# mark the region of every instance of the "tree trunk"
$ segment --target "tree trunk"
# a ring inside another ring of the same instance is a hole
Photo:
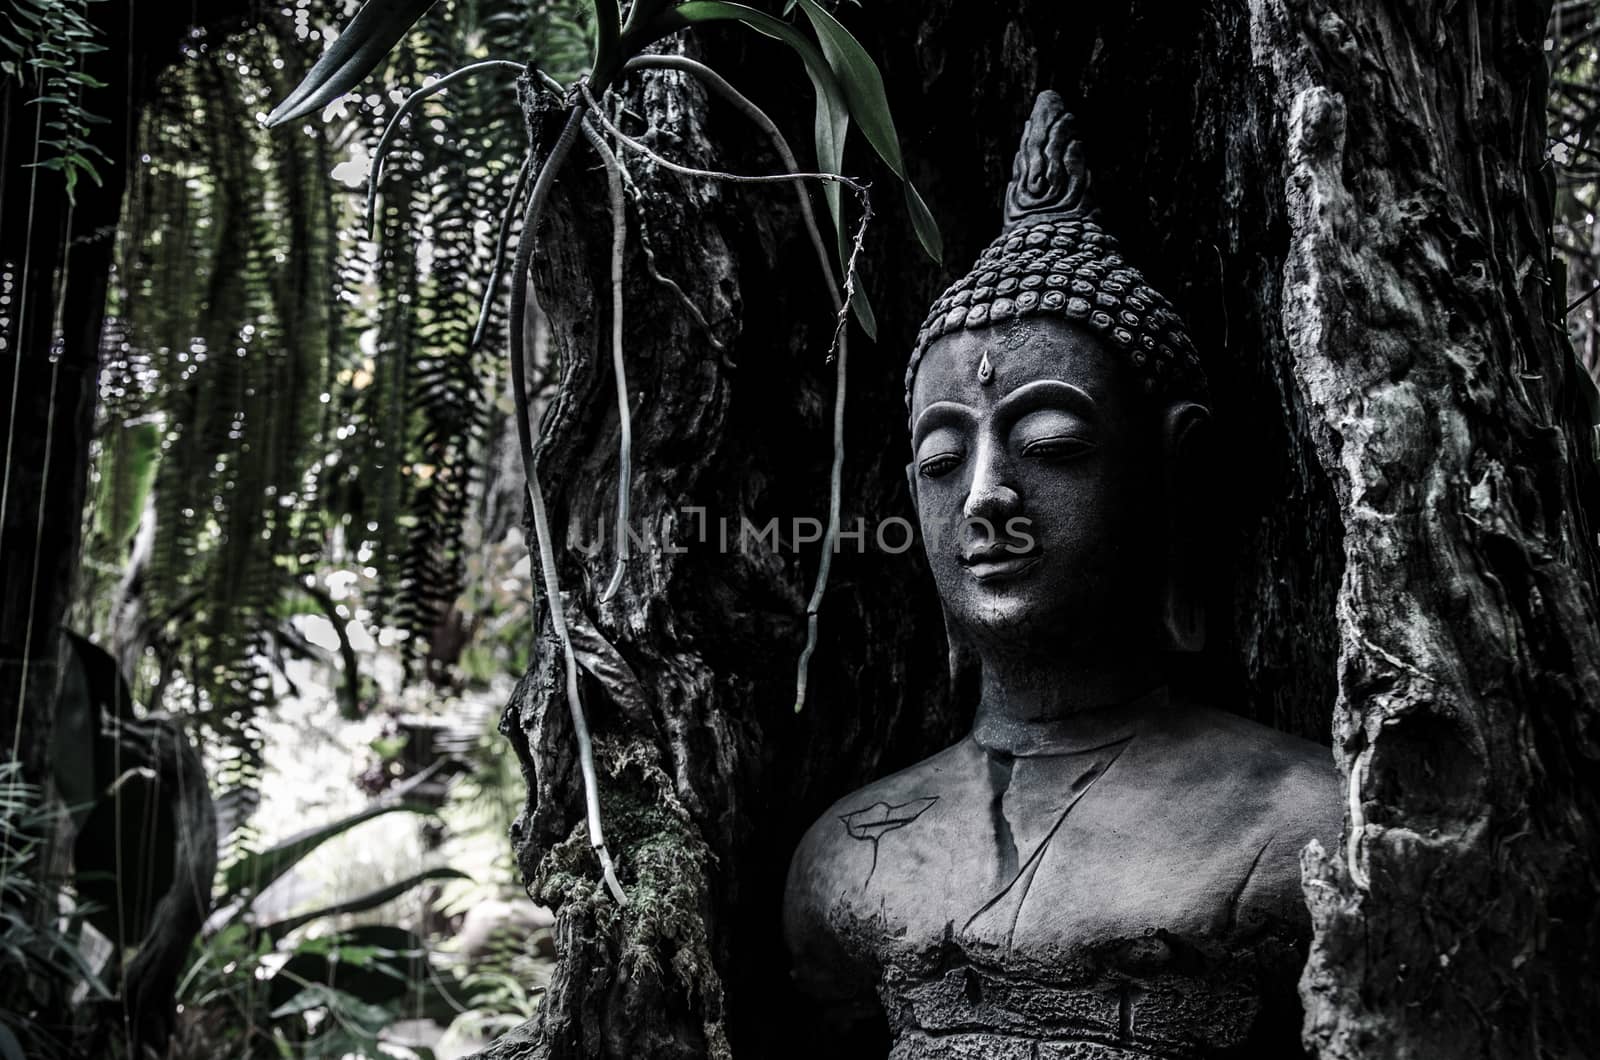
[[[1346,560],[1337,606],[1341,639],[1333,735],[1352,798],[1344,851],[1306,855],[1306,890],[1318,936],[1302,984],[1309,1038],[1324,1056],[1592,1056],[1600,1043],[1588,966],[1600,924],[1593,898],[1597,848],[1596,717],[1600,656],[1594,597],[1594,531],[1578,498],[1594,492],[1593,451],[1574,410],[1577,371],[1561,322],[1566,293],[1550,280],[1551,173],[1545,159],[1545,8],[1492,2],[1445,9],[1257,10],[1251,46],[1275,76],[1289,236],[1283,274],[1283,327],[1319,459],[1338,493]]]
[[[625,158],[645,197],[630,219],[625,296],[634,439],[633,524],[647,532],[615,599],[598,600],[611,571],[618,424],[609,369],[609,233],[603,178],[581,147],[553,197],[535,279],[558,349],[563,388],[545,418],[538,463],[580,644],[608,835],[630,903],[621,910],[604,894],[582,827],[582,790],[550,627],[503,721],[531,788],[513,840],[535,898],[557,906],[558,967],[538,1020],[490,1049],[492,1057],[811,1056],[812,1023],[790,987],[778,929],[783,872],[799,833],[834,797],[949,744],[971,719],[971,689],[948,673],[939,611],[920,552],[879,547],[873,531],[885,518],[907,517],[904,361],[925,307],[996,232],[1013,148],[1036,91],[1057,88],[1077,114],[1110,230],[1186,317],[1210,375],[1221,434],[1209,519],[1216,521],[1209,602],[1213,643],[1175,679],[1209,701],[1328,744],[1353,794],[1344,850],[1308,856],[1306,886],[1318,933],[1303,986],[1307,1039],[1324,1057],[1582,1055],[1600,1047],[1583,960],[1594,945],[1596,686],[1594,476],[1548,266],[1550,193],[1543,162],[1544,5],[1276,1],[1175,7],[1146,0],[1069,17],[1049,0],[902,0],[840,11],[882,66],[910,168],[945,231],[946,263],[921,258],[892,182],[853,141],[844,168],[876,181],[865,271],[881,340],[852,332],[843,525],[866,522],[866,549],[849,540],[836,558],[804,713],[790,710],[817,545],[797,544],[793,520],[826,516],[833,369],[823,362],[833,316],[788,187],[724,187]],[[626,108],[654,148],[685,164],[773,173],[777,160],[741,115],[678,74],[650,73],[625,85]],[[717,28],[691,46],[777,119],[806,158],[811,104],[799,64],[777,44]],[[661,265],[710,323],[709,335],[649,273],[639,242],[641,220]],[[739,533],[780,523],[778,547]],[[550,142],[550,115],[534,113],[534,131]]]

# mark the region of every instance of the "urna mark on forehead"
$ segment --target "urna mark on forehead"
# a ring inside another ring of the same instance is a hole
[[[981,255],[968,274],[952,284],[934,304],[917,336],[906,373],[906,404],[910,413],[920,364],[934,344],[970,331],[1009,331],[1014,324],[1045,320],[1068,322],[1093,336],[1127,366],[1141,393],[1157,398],[1204,401],[1206,385],[1197,354],[1176,311],[1122,256],[1116,240],[1101,227],[1082,147],[1073,132],[1073,120],[1058,94],[1040,92],[1021,139],[1007,193],[1002,233]]]
[[[1123,363],[1089,333],[1061,321],[1042,318],[998,328],[965,330],[949,334],[929,345],[913,384],[912,425],[923,410],[938,402],[955,403],[976,409],[993,406],[1021,388],[1043,381],[1061,382],[1067,388],[1054,393],[1082,397],[1064,402],[1083,412],[1137,398],[1136,381]]]

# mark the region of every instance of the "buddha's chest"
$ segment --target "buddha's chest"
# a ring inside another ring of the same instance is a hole
[[[833,928],[860,963],[880,970],[879,992],[895,1036],[894,1060],[971,1057],[1172,1058],[1213,1056],[1249,1042],[1278,1011],[1295,1014],[1293,987],[1301,960],[1297,927],[1286,923],[1243,931],[1238,922],[1241,895],[1259,867],[1264,843],[1252,834],[1216,841],[1218,809],[1172,799],[1155,785],[1138,784],[1141,771],[1116,768],[1127,746],[1113,746],[1078,755],[1004,759],[980,753],[962,767],[926,777],[917,790],[847,808],[839,817],[844,837],[833,860]],[[1283,1056],[1293,1055],[1294,1029],[1282,1030]]]
[[[1162,932],[1180,937],[1226,934],[1238,895],[1262,847],[1257,840],[1207,842],[1207,827],[1197,827],[1195,809],[1137,782],[1138,771],[1116,769],[1126,745],[1115,745],[1084,754],[1027,758],[977,755],[967,768],[932,777],[896,801],[867,800],[839,815],[841,832],[832,866],[836,914],[859,929],[852,932],[858,944],[921,948],[950,940],[1002,962],[1015,952],[1050,961],[1071,959],[1083,950]]]

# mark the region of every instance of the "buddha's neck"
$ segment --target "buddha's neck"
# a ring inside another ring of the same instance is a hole
[[[1148,657],[1124,655],[1096,660],[1076,659],[1069,656],[979,650],[982,663],[981,690],[974,731],[979,734],[1021,733],[1044,728],[1070,733],[1077,718],[1094,729],[1094,717],[1100,710],[1141,699],[1163,685],[1162,668],[1152,652]]]

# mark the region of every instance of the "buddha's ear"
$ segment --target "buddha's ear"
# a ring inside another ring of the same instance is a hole
[[[1167,651],[1197,652],[1205,645],[1206,628],[1199,573],[1204,567],[1201,511],[1204,506],[1202,473],[1208,465],[1206,454],[1210,444],[1210,412],[1194,402],[1179,402],[1166,411],[1163,424],[1165,489],[1166,573],[1159,606],[1162,647]]]

